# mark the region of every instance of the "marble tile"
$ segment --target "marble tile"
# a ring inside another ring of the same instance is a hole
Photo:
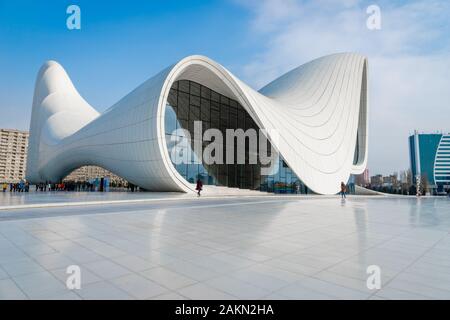
[[[0,299],[252,299],[450,299],[450,216],[442,213],[450,211],[450,202],[443,198],[422,198],[419,203],[415,198],[349,197],[344,204],[336,197],[299,197],[288,198],[266,197],[187,200],[180,196],[168,201],[80,207],[76,206],[14,210],[0,210]],[[53,201],[85,201],[102,198],[113,200],[156,196],[145,194],[129,195],[125,194],[85,195],[68,193],[67,195],[36,194],[21,200],[30,203]],[[82,273],[82,289],[70,291],[65,286],[67,265],[80,265]],[[382,286],[381,290],[369,290],[365,285],[368,276],[367,267],[374,264],[381,267]],[[5,205],[14,204],[17,199],[9,199]]]

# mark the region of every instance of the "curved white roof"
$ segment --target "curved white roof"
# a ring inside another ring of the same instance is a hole
[[[98,165],[119,175],[131,182],[149,190],[166,191],[188,191],[193,187],[173,168],[166,146],[164,131],[164,117],[167,98],[172,84],[178,80],[192,80],[238,101],[261,129],[267,129],[269,139],[298,177],[313,191],[322,194],[333,194],[339,191],[341,181],[347,182],[350,174],[360,173],[366,168],[367,156],[368,109],[367,102],[367,58],[350,52],[323,57],[296,68],[270,83],[258,92],[241,81],[219,64],[203,56],[189,56],[148,80],[102,114],[94,110],[78,93],[64,70],[58,63],[51,61],[44,64],[38,74],[33,102],[27,170],[27,179],[32,182],[47,181],[57,181],[78,167],[85,165]],[[356,140],[360,141],[359,148],[355,156]],[[278,138],[271,136],[272,129],[276,131]]]

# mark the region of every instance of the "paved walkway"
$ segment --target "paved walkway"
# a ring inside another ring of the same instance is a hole
[[[63,206],[73,204],[106,203],[121,201],[139,201],[165,198],[166,199],[174,198],[175,199],[184,198],[188,196],[187,194],[177,193],[127,192],[75,192],[54,191],[50,192],[11,193],[10,192],[0,193],[0,210],[4,209],[55,206]]]
[[[157,201],[165,201],[193,199],[198,199],[197,193],[159,192],[75,192],[53,191],[51,192],[10,193],[10,192],[0,193],[0,210],[22,209],[58,207],[88,205],[114,204],[137,203],[147,203]],[[268,193],[250,190],[237,189],[211,186],[205,186],[204,190],[202,193],[202,198],[208,198],[215,199],[227,197],[237,197],[241,198],[246,197],[299,197],[303,198],[316,197],[318,195],[276,195],[272,193]]]
[[[321,299],[450,299],[450,200],[443,198],[415,198],[351,197],[343,203],[338,197],[308,199],[255,197],[251,198],[202,199],[144,203],[7,210],[0,211],[0,299]],[[81,290],[70,290],[66,288],[67,268],[70,264],[81,267]],[[371,264],[381,267],[381,290],[371,290],[366,287],[367,269]]]

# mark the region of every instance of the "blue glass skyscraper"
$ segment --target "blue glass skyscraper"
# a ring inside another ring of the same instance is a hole
[[[426,178],[432,193],[445,191],[446,189],[450,188],[450,134],[442,134],[438,133],[430,134],[422,134],[415,131],[415,133],[409,137],[410,164],[413,178],[415,182],[417,177]]]

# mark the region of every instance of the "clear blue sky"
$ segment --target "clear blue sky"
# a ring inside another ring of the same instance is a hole
[[[99,111],[103,111],[144,81],[164,68],[191,54],[202,54],[216,60],[256,89],[293,68],[320,56],[336,52],[353,51],[364,54],[369,57],[370,139],[369,166],[372,174],[405,169],[409,167],[407,137],[415,129],[426,131],[450,131],[450,80],[450,0],[233,0],[211,1],[203,0],[167,1],[43,0],[0,0],[0,128],[28,129],[35,78],[40,66],[47,60],[53,59],[62,64],[83,97]],[[380,5],[382,21],[381,30],[371,31],[366,28],[367,7],[373,4]],[[74,3],[81,8],[81,30],[70,31],[66,27],[66,8]]]
[[[248,27],[248,12],[234,2],[208,1],[125,1],[121,0],[109,1],[10,1],[0,0],[0,127],[28,128],[35,77],[43,62],[50,59],[58,61],[66,70],[77,88],[87,101],[100,111],[105,109],[145,80],[169,65],[188,55],[195,54],[204,54],[222,63],[232,70],[240,67],[256,49],[257,43],[253,43],[245,31]],[[77,4],[81,9],[81,30],[67,30],[66,25],[66,8],[71,4]]]

